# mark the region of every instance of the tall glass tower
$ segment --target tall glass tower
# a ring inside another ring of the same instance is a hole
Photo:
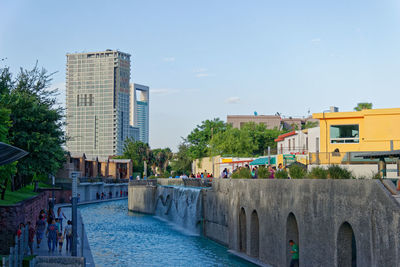
[[[131,124],[139,128],[139,141],[145,143],[149,143],[149,87],[147,86],[134,83],[135,84],[131,84],[131,109],[132,119]]]
[[[67,135],[69,139],[67,142],[67,147],[70,152],[80,154],[85,153],[88,158],[98,156],[105,157],[122,154],[125,139],[133,136],[139,130],[130,123],[131,112],[130,111],[130,55],[116,50],[105,50],[107,51],[85,53],[67,54],[66,79],[66,109]]]

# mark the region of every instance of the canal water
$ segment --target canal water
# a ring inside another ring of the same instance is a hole
[[[87,235],[96,266],[218,266],[254,266],[249,263],[238,258],[228,253],[226,248],[216,243],[198,235],[188,234],[180,225],[149,215],[144,215],[127,211],[128,204],[127,200],[117,200],[119,201],[106,202],[81,206],[79,208],[84,222]]]

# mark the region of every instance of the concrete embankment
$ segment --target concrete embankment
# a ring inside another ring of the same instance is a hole
[[[203,189],[203,234],[207,237],[227,246],[232,250],[245,254],[273,266],[289,266],[290,257],[288,241],[292,239],[300,246],[300,266],[352,266],[353,262],[360,266],[400,266],[400,204],[378,180],[253,180],[241,179],[235,180],[215,179],[211,189]],[[129,210],[153,214],[156,201],[156,186],[136,185],[129,188]]]

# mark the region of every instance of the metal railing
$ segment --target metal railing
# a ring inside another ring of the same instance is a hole
[[[133,180],[129,181],[129,186],[157,186],[157,179],[151,179],[147,180]]]
[[[123,179],[109,178],[105,178],[99,177],[93,178],[81,177],[80,179],[79,177],[79,182],[82,183],[105,183],[109,184],[128,183],[129,181],[129,179]]]
[[[28,225],[21,229],[21,234],[19,238],[17,234],[15,237],[15,245],[12,247],[10,247],[10,253],[7,257],[2,257],[2,266],[17,267],[22,266],[22,264],[24,257],[28,255],[29,249],[28,243],[29,233],[29,227]],[[34,258],[29,262],[29,266],[33,267],[35,264]]]

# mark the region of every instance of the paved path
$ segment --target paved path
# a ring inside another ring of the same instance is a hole
[[[53,252],[49,252],[47,243],[47,239],[45,236],[40,244],[40,248],[37,248],[36,237],[35,238],[33,250],[35,255],[44,256],[71,256],[71,253],[66,251],[66,240],[64,239],[63,249],[60,253],[58,248]],[[86,259],[86,266],[91,267],[95,266],[92,254],[90,248],[86,233],[84,233],[83,251],[83,255]],[[62,207],[62,210],[67,218],[63,220],[63,230],[64,230],[68,220],[72,220],[72,209],[70,204],[56,204],[54,210],[57,211],[58,207]],[[77,255],[82,256],[81,240],[82,232],[82,219],[79,209],[78,211],[78,242]],[[97,200],[78,203],[78,205],[82,205],[102,202],[106,202],[116,200],[125,199],[128,197],[124,197],[120,198],[116,198],[103,200]]]

